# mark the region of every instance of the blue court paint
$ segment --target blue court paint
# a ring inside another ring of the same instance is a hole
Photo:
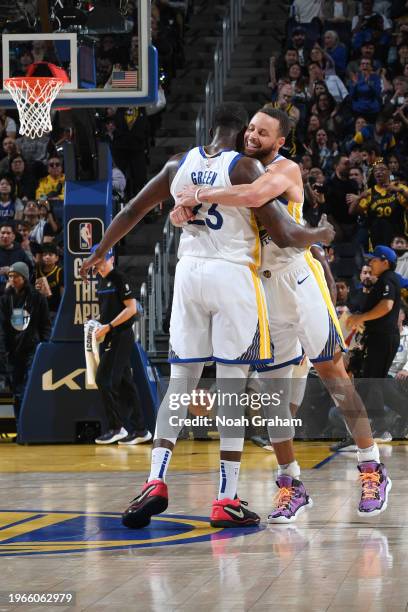
[[[13,527],[13,535],[0,543],[0,556],[26,556],[52,554],[89,553],[93,551],[121,550],[196,543],[206,541],[214,542],[218,540],[258,533],[264,526],[224,529],[212,529],[209,524],[209,518],[200,516],[171,515],[165,514],[152,518],[150,525],[142,529],[132,530],[122,526],[120,513],[91,512],[20,510],[0,510],[0,518],[3,513],[22,514],[25,519],[11,521],[5,528]],[[50,525],[38,526],[37,519],[50,520]],[[27,530],[28,521],[33,521],[32,530]],[[21,532],[16,528],[20,523],[22,527]],[[32,511],[32,517],[26,517]],[[57,519],[61,514],[61,520]]]
[[[329,462],[339,454],[339,451],[337,451],[335,452],[324,459],[312,467],[312,469],[319,469],[325,465]]]

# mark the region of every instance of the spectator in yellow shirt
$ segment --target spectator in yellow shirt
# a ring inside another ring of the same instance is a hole
[[[63,172],[62,161],[56,156],[52,156],[48,161],[48,175],[40,180],[35,196],[37,200],[45,197],[48,199],[54,199],[63,200],[64,198],[65,176]]]

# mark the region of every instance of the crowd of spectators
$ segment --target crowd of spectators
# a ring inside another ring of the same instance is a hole
[[[390,300],[392,316],[388,313],[355,333],[344,325],[344,332],[352,348],[346,360],[350,375],[384,377],[387,373],[367,374],[367,363],[380,363],[389,338],[401,338],[395,352],[388,374],[394,383],[382,390],[381,411],[369,415],[380,440],[385,441],[408,433],[408,412],[400,407],[408,402],[407,304],[408,268],[408,5],[407,1],[294,0],[291,4],[286,27],[286,37],[280,54],[269,59],[270,104],[286,111],[291,119],[292,129],[283,153],[300,164],[305,190],[304,217],[310,225],[316,226],[324,212],[336,229],[335,241],[326,251],[337,286],[337,312],[343,323],[351,315],[359,321],[359,313],[367,313],[389,274],[393,281],[395,268],[402,298],[400,314],[397,322],[399,295]],[[388,271],[384,277],[376,278],[364,254],[380,247],[392,247],[390,264],[379,262]],[[333,434],[333,424],[329,419],[328,430]]]

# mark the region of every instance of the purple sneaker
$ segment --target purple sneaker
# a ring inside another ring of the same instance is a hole
[[[271,524],[280,523],[291,523],[295,521],[298,515],[308,507],[313,507],[312,499],[307,494],[305,488],[302,482],[287,475],[282,475],[278,477],[277,482],[279,489],[275,499],[275,506],[271,513],[268,517],[267,522]]]
[[[358,468],[360,472],[360,479],[362,486],[362,493],[358,511],[358,516],[375,516],[381,513],[387,508],[389,491],[391,490],[392,484],[391,479],[387,476],[387,472],[384,464],[373,461],[367,461],[359,464]]]

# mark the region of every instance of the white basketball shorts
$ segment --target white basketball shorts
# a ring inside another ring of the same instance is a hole
[[[322,265],[308,251],[295,259],[285,270],[276,271],[262,270],[262,276],[268,308],[271,337],[274,347],[274,360],[272,364],[256,368],[262,371],[300,363],[304,352],[312,363],[331,360],[338,347],[345,351],[344,341],[336,312],[325,279]]]
[[[204,361],[214,361],[224,363],[257,364],[267,363],[273,361],[273,348],[270,337],[266,302],[262,283],[256,270],[246,265],[232,263],[225,260],[207,259],[187,256],[183,256],[177,264],[170,327],[170,340],[169,363]]]

